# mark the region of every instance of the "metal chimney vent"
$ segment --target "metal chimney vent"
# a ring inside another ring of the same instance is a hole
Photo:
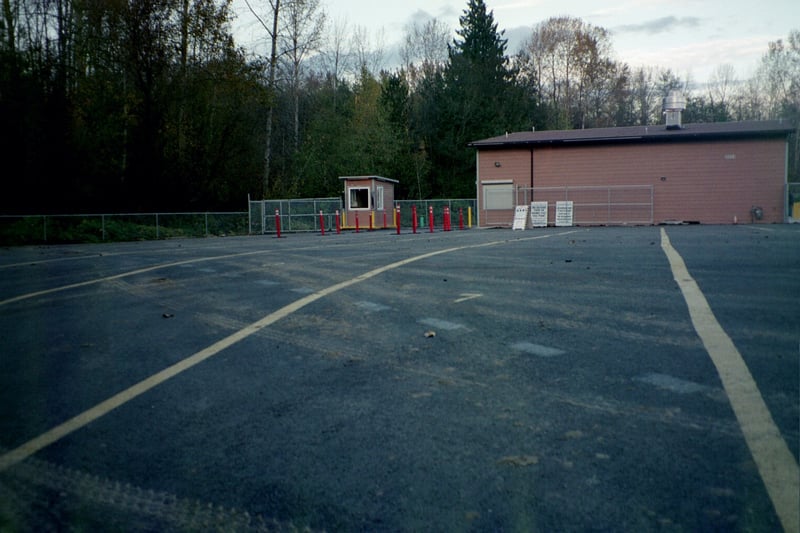
[[[666,118],[666,129],[681,129],[681,113],[686,107],[686,100],[678,90],[671,90],[668,96],[663,99],[663,112]]]

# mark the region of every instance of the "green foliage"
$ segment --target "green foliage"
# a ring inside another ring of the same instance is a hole
[[[789,182],[800,182],[800,30],[792,30],[785,42],[781,39],[769,43],[768,51],[762,58],[757,77],[762,83],[762,90],[765,96],[764,101],[764,106],[770,116],[785,118],[795,125],[796,129],[790,140],[790,147],[788,177]]]
[[[661,123],[661,98],[674,88],[687,94],[685,122],[785,118],[800,124],[800,31],[770,44],[754,78],[731,89],[723,83],[704,91],[691,91],[690,84],[667,69],[633,69],[613,58],[609,31],[569,17],[558,17],[537,25],[524,52],[510,58],[505,38],[483,0],[467,0],[454,41],[445,44],[450,31],[435,19],[416,32],[405,67],[389,72],[362,70],[343,73],[345,51],[336,49],[336,62],[310,64],[295,48],[280,51],[293,58],[270,86],[266,61],[236,48],[231,32],[231,0],[85,1],[67,0],[56,2],[18,3],[0,19],[0,156],[7,170],[0,173],[0,213],[207,211],[240,209],[247,197],[263,198],[266,137],[271,136],[269,197],[324,197],[341,195],[340,175],[375,174],[398,179],[397,198],[475,197],[475,155],[468,142],[513,131]],[[66,222],[52,229],[65,240],[104,237],[91,219],[81,227]],[[117,226],[105,226],[105,239],[127,238],[147,231],[135,222]],[[797,134],[790,140],[789,177],[798,180],[800,142]],[[37,31],[44,27],[59,27],[55,36]],[[175,235],[193,234],[195,229],[180,227]],[[333,56],[317,49],[316,59]],[[28,234],[21,226],[10,234]],[[339,44],[349,36],[337,35]]]
[[[50,2],[41,4],[47,11],[27,13],[31,17],[59,17],[61,29],[58,46],[44,46],[44,36],[20,32],[17,39],[18,54],[0,43],[0,54],[17,58],[13,61],[0,61],[0,111],[10,119],[0,136],[0,156],[21,172],[7,177],[23,183],[12,188],[20,193],[4,195],[0,202],[3,212],[73,212],[101,210],[214,209],[240,206],[255,181],[251,176],[259,161],[253,157],[264,96],[257,65],[249,65],[240,51],[234,49],[229,30],[228,1],[209,0],[149,2],[120,2],[63,2],[63,10]]]
[[[434,164],[443,177],[437,188],[433,190],[434,195],[448,194],[452,197],[470,197],[475,195],[474,174],[474,151],[466,145],[474,140],[530,127],[531,102],[516,80],[516,73],[509,65],[509,59],[506,55],[506,41],[498,31],[492,12],[487,12],[484,0],[469,0],[468,6],[460,20],[461,26],[450,49],[450,61],[444,73],[442,90],[438,96],[440,119],[430,145]]]

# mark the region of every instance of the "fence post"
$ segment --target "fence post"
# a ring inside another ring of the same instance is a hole
[[[158,213],[155,213],[155,217],[156,233],[156,239],[160,239],[159,224],[158,217]]]

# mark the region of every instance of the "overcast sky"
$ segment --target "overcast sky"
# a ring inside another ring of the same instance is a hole
[[[800,28],[800,3],[796,0],[621,0],[615,2],[591,0],[486,0],[487,9],[493,12],[499,30],[505,30],[509,55],[517,52],[535,25],[551,17],[565,15],[579,18],[588,23],[610,30],[616,59],[635,67],[640,65],[671,68],[684,80],[688,74],[696,85],[704,83],[718,66],[731,63],[739,79],[751,77],[770,41],[787,38],[790,30]],[[329,20],[347,21],[349,28],[358,25],[368,29],[373,39],[382,34],[388,64],[404,37],[404,28],[413,21],[423,22],[434,17],[455,31],[459,26],[459,19],[467,5],[467,0],[322,0]],[[233,8],[237,15],[237,37],[241,44],[258,53],[265,53],[263,33],[249,14],[244,0],[234,0]],[[249,0],[254,7],[268,5],[266,0]]]

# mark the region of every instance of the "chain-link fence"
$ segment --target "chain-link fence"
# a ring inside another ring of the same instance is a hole
[[[574,205],[574,225],[598,225],[653,224],[654,190],[652,185],[633,185],[631,186],[573,186],[551,187],[517,188],[516,193],[516,205],[528,205],[533,201],[547,201],[551,207],[548,223],[555,224],[555,203],[561,200],[572,201]]]
[[[287,232],[320,231],[320,211],[326,228],[336,228],[335,214],[343,212],[343,205],[341,197],[328,198],[250,201],[250,233],[255,234],[277,233],[276,214],[280,222],[280,231]],[[401,220],[401,227],[412,227],[412,206],[416,207],[418,228],[425,228],[429,227],[429,209],[433,207],[434,217],[434,226],[442,226],[444,222],[444,208],[449,207],[451,215],[451,224],[457,228],[459,214],[463,216],[465,227],[475,223],[475,199],[441,199],[437,200],[395,200],[395,206],[400,206]],[[394,214],[388,209],[387,214],[387,226],[394,227]],[[382,227],[382,219],[375,222]]]
[[[320,231],[320,211],[326,228],[335,227],[335,213],[342,210],[342,201],[340,197],[326,198],[268,200],[250,201],[249,206],[250,213],[249,222],[249,233],[255,234],[277,233],[277,216],[280,221],[280,230],[284,232],[301,232]]]
[[[276,210],[280,221],[282,232],[309,232],[320,231],[320,211],[325,228],[336,228],[336,211],[343,212],[342,198],[333,198],[249,201],[249,211],[241,212],[130,213],[104,214],[10,215],[0,215],[0,246],[37,244],[108,242],[276,233]],[[463,211],[464,225],[474,224],[475,200],[443,199],[444,200],[396,201],[401,208],[401,226],[411,227],[412,205],[417,207],[418,227],[428,227],[428,208],[434,207],[434,225],[443,225],[444,207],[449,207],[453,226],[458,223],[459,212]],[[390,225],[394,227],[394,219],[390,218]],[[388,217],[394,217],[390,209]]]
[[[248,231],[248,212],[207,212],[203,213],[150,213],[122,214],[74,214],[52,215],[0,215],[0,245],[19,245],[45,243],[66,243],[145,240],[188,237],[199,237],[237,235],[246,235]]]
[[[401,227],[412,227],[412,208],[416,207],[417,221],[417,228],[429,228],[430,208],[433,208],[434,220],[434,227],[442,226],[444,222],[444,208],[449,207],[452,226],[458,229],[459,217],[463,217],[463,223],[465,228],[476,224],[476,199],[440,199],[436,200],[404,200],[396,201],[395,204],[401,208]]]
[[[787,184],[787,216],[789,222],[800,223],[800,182],[792,182]]]

